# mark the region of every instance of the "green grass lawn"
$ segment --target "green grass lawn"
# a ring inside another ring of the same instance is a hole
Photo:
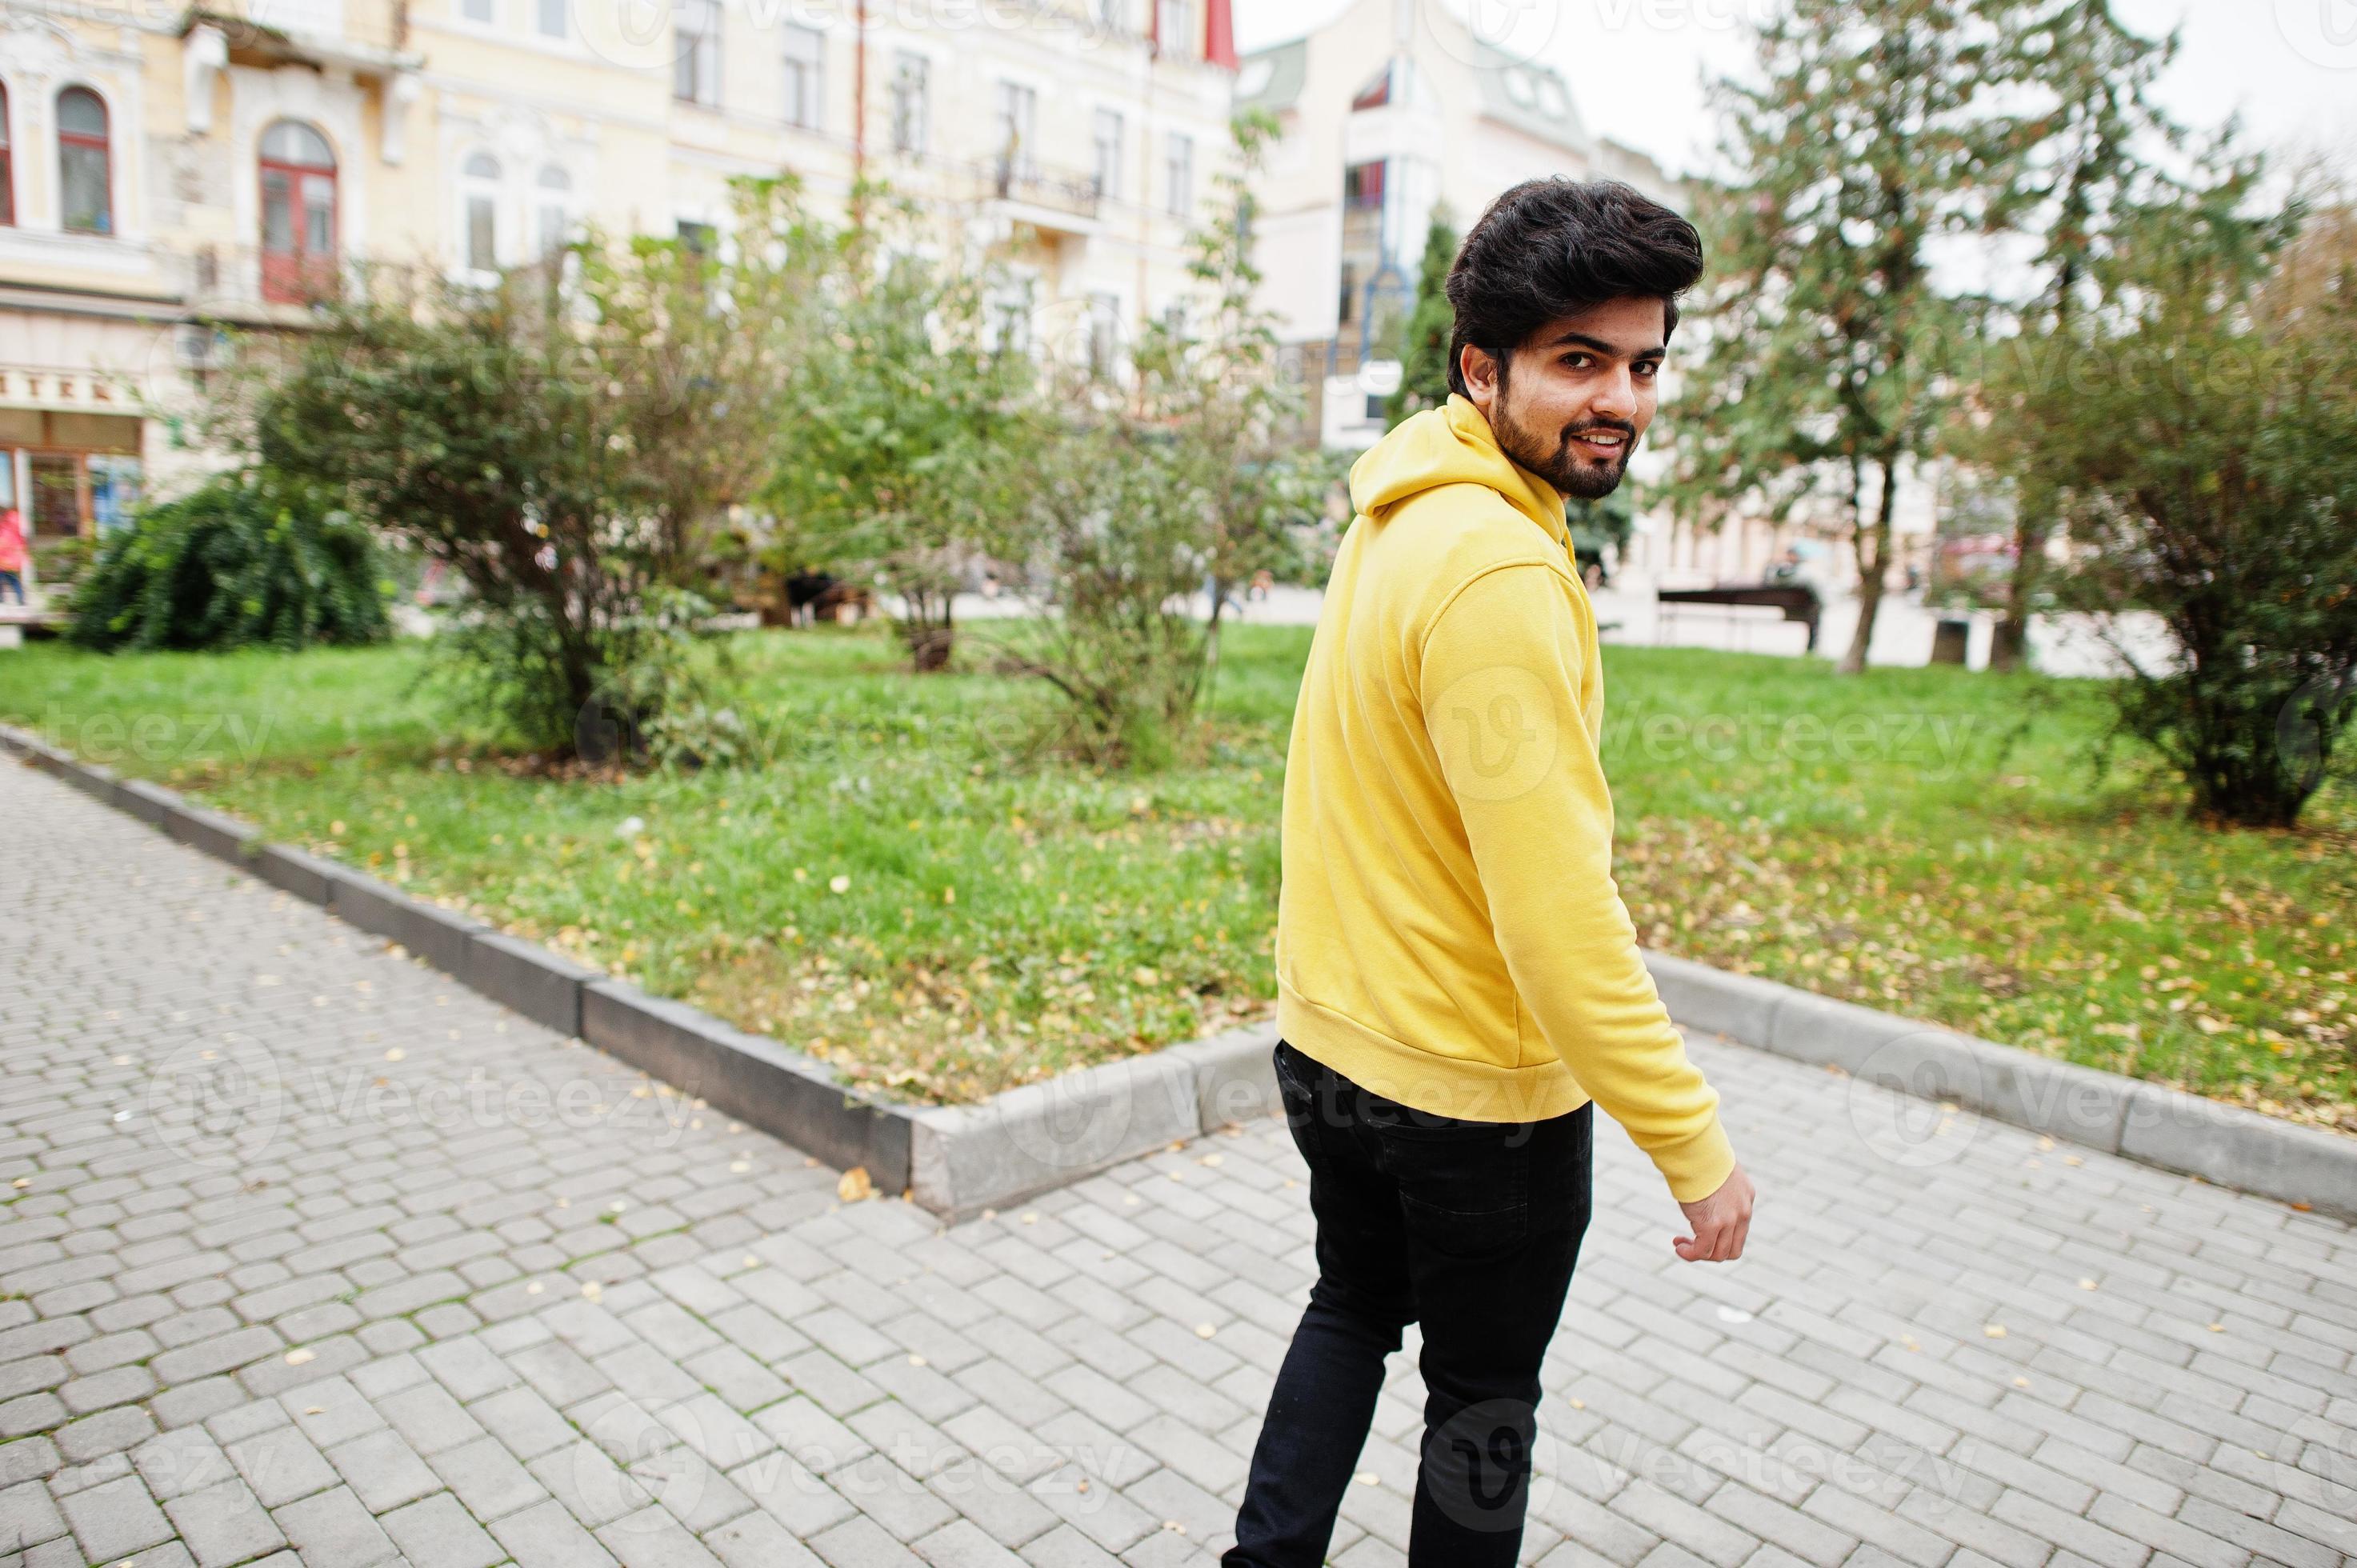
[[[482,743],[419,684],[419,649],[102,659],[47,644],[0,657],[0,712],[91,758],[179,786],[260,822],[272,836],[334,854],[807,1050],[899,1095],[957,1101],[1266,1012],[1285,733],[1308,632],[1252,627],[1232,632],[1200,757],[1151,777],[1103,776],[1028,757],[1020,742],[1042,712],[1036,688],[985,673],[909,677],[880,635],[832,629],[737,637],[727,698],[756,734],[754,766],[619,779],[550,778]],[[2133,761],[2098,776],[2087,760],[2105,715],[2091,685],[1926,669],[1839,679],[1823,663],[1685,650],[1609,648],[1606,760],[1619,799],[1621,885],[1640,929],[1655,947],[2357,1133],[2357,791],[2335,785],[2298,834],[2217,832],[2186,822],[2175,785]]]

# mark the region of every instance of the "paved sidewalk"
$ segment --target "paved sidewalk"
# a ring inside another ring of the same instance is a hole
[[[1278,1122],[1200,1140],[953,1230],[893,1197],[839,1203],[836,1174],[509,1015],[369,940],[27,769],[0,764],[0,1563],[483,1568],[1091,1565],[1208,1563],[1226,1542],[1264,1397],[1311,1276],[1302,1169]],[[1749,1260],[1731,1269],[1680,1264],[1668,1250],[1675,1209],[1626,1141],[1599,1122],[1598,1213],[1549,1371],[1527,1561],[1547,1563],[2334,1563],[2357,1552],[2357,1237],[2350,1228],[1958,1116],[1928,1136],[1918,1106],[1777,1058],[1698,1043],[1765,1197]],[[1335,1541],[1334,1561],[1359,1568],[1402,1563],[1421,1394],[1410,1335]]]

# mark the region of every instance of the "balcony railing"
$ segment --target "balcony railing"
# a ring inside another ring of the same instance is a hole
[[[404,23],[394,0],[200,0],[186,14],[188,26],[207,26],[221,31],[233,55],[263,61],[361,66],[403,48]]]
[[[1044,168],[1018,156],[1002,156],[985,166],[984,174],[992,195],[1000,199],[1012,200],[1083,219],[1094,219],[1098,214],[1102,199],[1101,185],[1093,174]]]

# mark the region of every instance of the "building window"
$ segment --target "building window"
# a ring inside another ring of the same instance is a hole
[[[467,268],[477,274],[489,274],[498,270],[500,249],[498,220],[501,171],[498,161],[488,153],[472,154],[464,166],[465,213],[464,252]]]
[[[824,48],[824,35],[812,28],[790,24],[783,28],[785,62],[784,119],[788,124],[809,130],[817,130],[822,124]]]
[[[1391,67],[1387,65],[1353,98],[1351,107],[1353,112],[1381,107],[1389,103],[1391,99]]]
[[[1121,188],[1121,171],[1124,128],[1123,117],[1118,112],[1102,108],[1095,111],[1093,117],[1094,176],[1097,192],[1102,198],[1118,199]]]
[[[1184,133],[1168,133],[1166,153],[1166,187],[1167,210],[1172,216],[1186,220],[1192,215],[1192,177],[1193,146],[1192,138]]]
[[[137,445],[138,421],[116,415],[84,415],[91,425],[104,427],[104,435],[90,432],[114,450],[27,450],[0,444],[0,507],[19,507],[27,539],[89,536],[123,527],[131,520],[139,497],[141,468],[138,457],[126,454],[122,446]],[[16,488],[17,465],[22,460],[27,483],[21,496]]]
[[[468,21],[484,25],[491,25],[496,21],[495,9],[496,0],[461,0],[460,10],[462,16]]]
[[[537,0],[536,13],[538,32],[544,37],[557,39],[566,38],[569,32],[569,0]]]
[[[922,56],[901,50],[897,57],[891,88],[891,129],[894,150],[907,155],[923,152],[929,131],[929,61]]]
[[[544,168],[537,179],[537,235],[539,254],[544,259],[553,258],[565,248],[571,239],[571,178],[564,168],[552,165]]]
[[[1356,267],[1346,261],[1340,267],[1338,308],[1338,323],[1347,326],[1355,319],[1356,295]]]
[[[0,226],[12,226],[15,221],[13,204],[13,156],[9,133],[8,99],[5,84],[0,84]]]
[[[680,100],[710,107],[717,105],[719,98],[720,46],[722,24],[720,0],[677,0],[675,13],[674,97]]]
[[[337,239],[337,171],[332,151],[317,129],[298,122],[280,121],[270,126],[261,139],[259,153],[263,241],[262,282],[264,299],[284,303],[309,303],[335,291]]]
[[[715,225],[705,222],[682,219],[675,222],[676,237],[681,246],[691,254],[699,258],[709,258],[716,253],[717,247],[717,231]]]
[[[1001,195],[1011,181],[1037,179],[1037,168],[1034,152],[1037,104],[1037,93],[1033,88],[1002,81],[996,90],[996,113],[997,174]]]
[[[67,231],[107,235],[114,233],[111,198],[111,160],[108,114],[103,102],[90,88],[70,87],[59,93],[57,115],[61,199],[61,225]]]
[[[1181,59],[1197,59],[1201,51],[1198,17],[1192,0],[1158,0],[1157,46],[1161,53]]]
[[[1345,171],[1344,196],[1346,208],[1361,210],[1381,209],[1383,204],[1385,187],[1385,163],[1381,160],[1349,166]]]
[[[135,456],[93,453],[85,457],[92,521],[99,534],[111,533],[132,525],[140,496],[142,471],[140,460]]]

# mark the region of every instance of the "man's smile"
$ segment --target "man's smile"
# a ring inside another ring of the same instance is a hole
[[[1606,427],[1596,427],[1570,434],[1567,445],[1582,455],[1593,460],[1606,462],[1617,460],[1628,452],[1631,440],[1630,434],[1623,430]]]

